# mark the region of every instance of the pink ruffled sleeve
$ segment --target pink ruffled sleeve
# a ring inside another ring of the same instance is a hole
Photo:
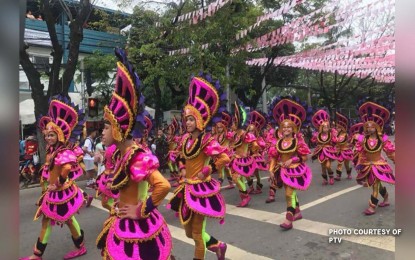
[[[363,147],[364,135],[360,134],[359,133],[355,139],[356,140],[355,149],[357,152],[361,152],[363,149]]]
[[[130,172],[130,176],[133,181],[138,182],[145,180],[151,175],[151,173],[158,169],[159,166],[159,162],[156,156],[155,156],[150,153],[139,153],[139,154],[135,156],[132,160],[132,162],[130,168],[129,167]]]
[[[307,144],[306,144],[302,138],[299,138],[298,140],[298,144],[297,153],[302,156],[310,154],[311,152]]]
[[[276,145],[272,145],[269,149],[269,156],[272,157],[276,157],[278,156],[278,152],[275,146]]]
[[[112,157],[115,151],[116,151],[116,146],[114,145],[110,145],[105,151],[105,168],[106,170],[110,170],[114,168],[114,163],[112,159]]]
[[[257,140],[257,144],[262,148],[260,149],[264,149],[266,146],[266,144],[263,138],[261,137],[260,136]]]
[[[246,133],[245,136],[244,142],[246,143],[250,143],[255,141],[258,139],[251,133]]]
[[[84,151],[79,146],[75,146],[73,149],[73,151],[75,155],[75,156],[80,157],[78,156],[82,156],[84,155]]]
[[[212,140],[209,144],[205,146],[204,150],[203,150],[206,155],[211,156],[216,156],[222,153],[226,152],[226,148],[221,146],[220,145],[216,140]]]
[[[55,158],[55,165],[61,165],[68,164],[73,164],[77,162],[77,158],[75,154],[72,150],[65,150],[60,152],[59,152]]]
[[[231,141],[234,139],[234,134],[236,134],[232,131],[228,131],[226,134],[226,139],[227,139]]]
[[[394,156],[395,148],[394,144],[389,140],[387,135],[385,135],[382,137],[383,145],[383,149],[387,155],[387,156],[393,160],[394,160]],[[393,157],[392,159],[392,155],[393,153]]]

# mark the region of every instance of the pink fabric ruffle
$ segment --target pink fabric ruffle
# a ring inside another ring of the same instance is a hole
[[[55,160],[55,165],[63,165],[69,163],[75,163],[77,162],[77,158],[75,154],[72,150],[63,150],[56,155]]]
[[[211,140],[209,144],[205,146],[204,150],[203,150],[206,155],[209,156],[215,156],[225,152],[226,154],[226,148],[219,145],[221,144],[215,140]]]
[[[300,139],[296,139],[298,140],[297,149],[297,153],[300,155],[307,155],[311,153],[311,152],[307,144],[306,144],[302,138],[298,138]]]
[[[132,160],[131,158],[130,175],[131,179],[136,182],[139,182],[146,179],[150,174],[156,170],[157,170],[160,165],[158,160],[156,156],[152,154],[148,153],[138,153]]]
[[[159,161],[158,161],[157,157],[149,153],[140,153],[134,157],[131,161],[132,162],[130,168],[130,176],[133,181],[138,182],[145,180],[151,173],[158,169],[159,165]]]
[[[246,133],[245,135],[244,142],[246,143],[250,143],[257,140],[257,138],[251,133]]]

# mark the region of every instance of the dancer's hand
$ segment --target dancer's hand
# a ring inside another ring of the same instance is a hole
[[[136,219],[140,219],[140,216],[137,216],[137,209],[140,208],[142,203],[140,203],[136,205],[128,204],[126,204],[121,208],[118,209],[118,216],[120,216],[123,220],[123,218]]]
[[[292,159],[288,159],[288,160],[282,163],[282,167],[286,168],[290,166],[292,163]]]
[[[50,191],[55,191],[57,188],[58,187],[54,184],[50,184],[47,186],[47,190]]]
[[[197,178],[200,180],[204,180],[205,179],[205,175],[201,172],[200,171],[197,175]]]
[[[112,182],[109,182],[109,180],[106,184],[106,189],[109,189],[107,190],[111,189]]]

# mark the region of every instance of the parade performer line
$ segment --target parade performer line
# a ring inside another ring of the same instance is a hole
[[[278,225],[285,219],[285,214],[281,214],[248,208],[240,208],[232,205],[226,204],[227,210],[226,214],[240,217],[252,220]],[[342,240],[363,245],[393,252],[395,252],[395,238],[391,236],[342,236]],[[355,229],[351,228],[327,223],[304,219],[297,220],[294,229],[314,234],[329,237],[328,233],[329,229]],[[168,200],[173,194],[170,193],[164,198]],[[354,186],[348,189],[356,187]],[[343,192],[341,191],[336,193]]]
[[[254,254],[229,244],[227,244],[228,249],[226,254],[226,258],[233,259],[246,259],[267,260],[272,260],[272,258],[270,258],[263,256]],[[183,242],[187,244],[192,245],[194,244],[193,240],[183,235],[183,229],[172,225],[168,225],[172,237]],[[102,206],[100,202],[94,199],[90,205],[94,207],[104,211],[109,211],[103,207]],[[171,194],[169,193],[166,199],[170,198]]]

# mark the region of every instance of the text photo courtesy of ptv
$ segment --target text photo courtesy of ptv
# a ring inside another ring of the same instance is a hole
[[[398,236],[402,233],[402,229],[398,228],[390,229],[392,228],[362,228],[358,229],[344,228],[339,228],[335,229],[329,229],[328,232],[329,236],[328,240],[329,244],[340,244],[342,241],[342,236]]]

